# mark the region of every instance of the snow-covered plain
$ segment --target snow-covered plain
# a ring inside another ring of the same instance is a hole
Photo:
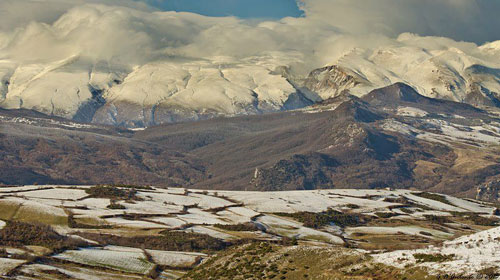
[[[63,274],[66,278],[82,280],[110,280],[121,279],[124,273],[120,271],[115,272],[111,270],[97,270],[92,267],[70,266],[72,267],[62,266],[57,267],[48,265],[40,264],[30,264],[28,265],[24,265],[21,269],[22,272],[32,275],[40,276],[47,272],[55,273],[56,271]],[[143,276],[139,275],[128,274],[125,278],[128,279],[143,279]],[[53,279],[53,276],[49,274],[49,279]]]
[[[154,265],[146,260],[146,257],[141,250],[130,248],[109,247],[105,248],[85,248],[77,250],[69,250],[55,256],[56,258],[84,264],[102,266],[134,273],[145,274],[151,270]]]
[[[422,234],[422,232],[430,234],[439,238],[448,238],[453,236],[453,234],[431,229],[415,226],[400,226],[398,227],[355,227],[347,228],[346,231],[347,235],[354,233],[364,233],[381,235],[394,234],[402,234],[411,235],[426,236],[428,237],[429,235]]]
[[[34,214],[43,215],[57,216],[62,217],[66,216],[66,214],[62,208],[54,206],[50,206],[50,204],[43,203],[33,200],[28,199],[21,197],[3,197],[0,201],[0,203],[5,203],[19,206],[19,211],[17,212],[24,211]],[[59,199],[55,201],[60,201]]]
[[[85,194],[85,190],[79,189],[70,189],[56,188],[58,189],[48,190],[34,191],[28,192],[22,195],[31,198],[54,199],[67,200],[77,200],[89,195]]]
[[[383,209],[394,204],[386,202],[355,197],[349,193],[356,194],[360,194],[361,197],[369,196],[373,193],[375,195],[380,193],[376,191],[364,190],[365,191],[347,190],[317,190],[315,191],[298,191],[276,192],[220,192],[218,193],[238,201],[244,201],[246,207],[258,212],[266,212],[270,213],[277,212],[284,212],[291,213],[300,211],[321,212],[333,207],[340,207],[349,204],[354,204],[367,209],[375,209],[379,208]]]
[[[4,258],[0,258],[0,276],[3,276],[10,272],[13,269],[22,264],[26,262],[25,260],[20,260]]]
[[[305,227],[300,223],[283,218],[269,215],[265,215],[260,217],[255,220],[260,224],[265,226],[269,232],[272,232],[284,236],[291,238],[319,241],[324,241],[328,243],[335,244],[344,244],[344,241],[340,237],[321,231]]]
[[[207,255],[202,253],[188,252],[165,251],[151,250],[146,250],[152,257],[156,264],[163,265],[173,267],[189,267],[197,263],[201,257],[202,258],[207,257]]]
[[[266,213],[321,212],[331,208],[340,210],[356,206],[352,211],[363,213],[384,212],[390,207],[394,207],[392,211],[403,216],[407,215],[416,218],[422,217],[425,213],[416,212],[411,214],[398,212],[397,207],[398,203],[387,202],[385,198],[394,198],[403,197],[418,204],[426,206],[443,215],[450,211],[455,212],[474,212],[482,214],[491,214],[495,208],[466,200],[443,195],[450,203],[446,203],[418,196],[414,192],[407,190],[323,190],[305,191],[259,192],[233,191],[203,192],[199,190],[188,190],[172,188],[149,191],[138,190],[137,196],[145,200],[131,202],[123,201],[119,202],[126,209],[109,209],[110,200],[102,198],[92,198],[86,197],[85,189],[89,186],[76,187],[62,186],[53,186],[46,188],[30,186],[16,188],[0,188],[3,195],[0,199],[0,204],[7,205],[17,205],[24,209],[49,215],[65,217],[70,212],[77,218],[90,218],[121,227],[142,228],[173,228],[188,224],[198,225],[231,224],[250,222],[256,217]],[[137,220],[130,220],[120,216],[124,214],[147,214],[150,216]]]
[[[228,241],[229,240],[233,240],[238,238],[234,236],[223,232],[214,228],[210,228],[206,226],[193,226],[191,227],[187,228],[183,231],[185,232],[196,233],[205,234],[213,237],[216,238]]]
[[[421,109],[410,107],[401,107],[397,109],[397,114],[402,116],[419,117],[424,117],[428,115],[428,112],[425,111]]]
[[[242,238],[276,241],[286,237],[306,242],[321,243],[327,246],[361,242],[357,236],[389,237],[397,239],[402,236],[437,241],[451,240],[455,236],[476,232],[481,229],[476,226],[465,226],[459,219],[449,223],[437,224],[427,221],[428,216],[442,216],[447,219],[455,219],[454,213],[463,212],[490,217],[496,208],[489,204],[442,195],[439,200],[445,199],[447,203],[419,196],[418,192],[407,190],[325,190],[269,192],[223,191],[208,191],[172,188],[164,189],[137,190],[138,201],[115,201],[125,209],[109,209],[110,199],[87,197],[85,190],[91,186],[47,186],[18,187],[0,188],[0,205],[13,213],[0,221],[0,230],[7,219],[33,220],[35,213],[43,214],[44,222],[51,224],[58,233],[73,236],[86,228],[70,228],[66,221],[69,215],[79,223],[107,226],[97,231],[101,233],[132,235],[155,235],[164,230],[170,230],[203,234],[228,242]],[[62,252],[54,257],[75,263],[107,268],[127,273],[144,274],[149,272],[155,264],[184,268],[200,263],[205,254],[146,250],[152,260],[148,260],[142,249],[107,245],[103,247],[84,248]],[[498,229],[480,233],[475,237],[463,238],[445,242],[443,247],[434,247],[415,252],[440,252],[457,255],[451,263],[420,264],[435,270],[450,269],[460,265],[468,266],[470,261],[475,270],[484,269],[490,259],[497,260],[498,256],[495,238],[500,238]],[[329,209],[374,218],[374,224],[361,224],[353,226],[344,226],[333,223],[316,228],[306,227],[300,222],[281,213],[311,212],[318,213]],[[410,257],[403,259],[409,252],[392,252],[376,256],[377,261],[403,266],[415,260]],[[241,232],[226,230],[217,225],[237,225],[252,222],[259,230]],[[40,267],[26,265],[25,271],[39,271]],[[390,215],[381,222],[376,217],[381,214]],[[82,275],[77,271],[65,271],[69,275]],[[395,202],[409,200],[408,205]],[[95,242],[89,242],[94,246],[100,246]],[[479,258],[473,258],[475,254],[481,254]],[[87,229],[95,233],[96,229]]]

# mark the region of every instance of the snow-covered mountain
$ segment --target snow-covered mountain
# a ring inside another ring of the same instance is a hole
[[[153,184],[164,186],[188,186],[199,188],[253,190],[295,190],[329,188],[410,188],[476,198],[478,188],[500,180],[500,156],[497,151],[500,140],[500,110],[491,107],[489,111],[477,109],[467,104],[433,99],[420,95],[411,87],[401,83],[373,91],[361,98],[350,95],[342,95],[299,110],[264,115],[224,118],[164,125],[131,130],[118,127],[79,123],[26,110],[0,110],[0,176],[0,183],[9,184],[100,184],[104,183]],[[499,197],[496,188],[486,188],[478,198],[494,201]]]
[[[43,64],[26,64],[21,65],[7,61],[0,62],[0,78],[2,83],[1,106],[8,109],[21,108],[33,109],[51,115],[80,119],[79,110],[83,110],[88,103],[99,99],[102,92],[109,89],[126,75],[122,69],[101,63],[92,63],[76,56],[72,56],[64,60]]]
[[[396,19],[384,9],[374,25],[364,13],[351,23],[352,17],[333,17],[341,7],[355,14],[359,12],[330,2],[326,5],[316,4],[317,0],[303,2],[304,17],[290,17],[277,20],[246,20],[233,17],[210,17],[188,12],[160,11],[130,4],[122,5],[123,1],[95,1],[44,1],[44,10],[54,10],[48,18],[38,18],[38,1],[9,1],[0,8],[14,17],[2,17],[0,28],[0,108],[15,109],[33,109],[47,114],[80,121],[134,127],[150,126],[163,123],[203,119],[219,116],[249,115],[300,108],[333,97],[346,90],[359,97],[373,90],[400,82],[410,85],[424,96],[469,103],[476,106],[500,106],[500,40],[492,33],[480,40],[475,36],[452,36],[453,32],[427,32],[421,29],[393,25],[408,16],[426,14],[426,28],[432,23],[441,25],[442,19],[432,20],[430,13],[401,13]],[[467,34],[468,27],[478,31],[475,25],[458,23],[446,25]],[[456,14],[452,13],[444,22],[455,22]],[[480,20],[483,27],[486,17],[482,15],[471,17]],[[20,8],[13,9],[17,2],[30,2]],[[367,25],[366,32],[359,32],[358,24]],[[34,18],[19,16],[25,12]],[[370,12],[381,7],[371,7]]]
[[[160,123],[202,119],[217,116],[227,116],[253,114],[299,108],[310,105],[319,99],[313,94],[304,94],[285,78],[274,71],[275,66],[243,61],[237,64],[227,63],[218,61],[162,62],[149,63],[135,68],[129,72],[124,68],[116,65],[94,64],[76,56],[50,64],[17,65],[4,61],[0,64],[2,85],[1,107],[11,109],[23,108],[32,109],[45,113],[86,122],[131,126],[147,126]]]
[[[133,127],[140,127],[173,122],[204,119],[219,116],[249,115],[301,108],[322,100],[334,97],[345,91],[358,96],[363,96],[372,90],[400,82],[410,85],[424,96],[467,103],[477,106],[500,106],[500,50],[498,41],[478,47],[474,44],[451,42],[448,47],[446,43],[448,39],[403,34],[394,43],[375,48],[353,48],[324,67],[313,70],[307,75],[290,74],[289,67],[297,61],[283,53],[240,58],[215,56],[203,60],[180,58],[163,59],[134,66],[93,60],[81,55],[74,55],[54,62],[20,63],[6,59],[0,60],[0,107],[10,109],[26,108],[79,121]]]
[[[325,67],[314,70],[303,82],[304,86],[317,93],[323,98],[335,96],[346,90],[355,95],[362,96],[374,89],[383,87],[398,82],[402,82],[412,86],[421,94],[428,97],[467,103],[476,106],[500,106],[500,50],[498,41],[477,47],[464,44],[459,48],[450,43],[449,47],[442,43],[443,38],[424,38],[408,34],[403,34],[396,41],[400,44],[372,49],[353,48]]]
[[[98,123],[136,125],[146,125],[187,120],[194,120],[218,116],[228,116],[254,114],[299,108],[310,105],[318,99],[313,95],[306,95],[292,85],[287,79],[276,73],[270,66],[247,63],[230,64],[213,61],[198,61],[185,63],[170,62],[150,63],[137,68],[124,79],[123,83],[112,88],[103,95],[107,101],[106,105],[98,110],[93,120]]]

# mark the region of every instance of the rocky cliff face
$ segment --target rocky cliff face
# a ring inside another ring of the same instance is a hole
[[[485,201],[496,202],[500,202],[500,180],[495,180],[484,184],[478,187],[477,190],[476,199]]]
[[[313,70],[308,76],[302,84],[308,89],[319,94],[324,99],[326,99],[340,95],[342,92],[347,91],[361,84],[368,84],[366,80],[347,69],[336,65],[333,65]]]

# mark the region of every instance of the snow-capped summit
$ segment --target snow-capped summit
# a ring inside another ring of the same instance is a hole
[[[342,56],[328,66],[314,70],[303,82],[304,86],[317,93],[324,98],[335,96],[347,90],[352,94],[359,96],[365,95],[371,90],[387,86],[401,81],[413,87],[421,94],[428,97],[467,103],[477,106],[500,106],[500,65],[499,60],[500,52],[494,51],[499,44],[498,42],[490,43],[478,48],[473,46],[465,46],[464,48],[473,49],[467,52],[454,46],[447,47],[441,46],[432,49],[425,45],[433,41],[439,42],[439,38],[424,38],[428,43],[417,43],[411,46],[407,44],[363,50],[356,49]],[[398,41],[404,41],[406,37],[401,35]]]
[[[117,125],[134,126],[144,126],[161,123],[221,116],[252,114],[298,108],[310,105],[315,97],[311,95],[307,96],[295,88],[289,81],[266,66],[245,63],[235,64],[218,64],[208,61],[180,62],[155,62],[140,66],[130,72],[123,68],[102,63],[92,64],[76,56],[50,64],[15,65],[5,62],[1,64],[2,84],[1,107],[11,109],[23,108],[32,109],[49,114],[77,120]]]
[[[269,63],[265,57],[259,57],[252,60],[217,59],[195,60],[168,60],[152,62],[129,69],[129,67],[100,62],[96,63],[79,56],[74,56],[52,63],[17,64],[6,60],[0,61],[0,107],[12,109],[17,108],[33,109],[44,113],[82,121],[134,127],[148,126],[161,123],[203,119],[219,116],[245,115],[301,108],[346,92],[358,96],[362,96],[373,90],[399,82],[407,83],[424,96],[467,103],[476,106],[500,106],[500,64],[490,58],[498,56],[498,52],[491,52],[492,47],[481,46],[468,54],[456,47],[429,49],[421,47],[403,45],[367,50],[356,49],[347,53],[330,65],[311,71],[307,77],[293,77],[279,71],[284,65]]]
[[[114,86],[104,94],[107,104],[98,110],[94,118],[96,122],[109,124],[146,125],[187,120],[194,120],[217,116],[228,116],[253,114],[299,108],[312,104],[308,96],[299,91],[286,79],[280,75],[274,74],[272,69],[262,66],[242,63],[233,65],[229,64],[217,64],[205,61],[183,63],[165,62],[150,63],[140,67],[131,73],[124,79],[122,84]]]
[[[92,63],[76,55],[69,58],[51,63],[38,63],[18,65],[5,62],[0,65],[4,67],[0,74],[4,74],[2,79],[4,87],[3,99],[0,106],[9,109],[28,108],[52,115],[78,119],[78,112],[89,102],[97,97],[99,93],[108,89],[120,80],[124,75],[122,70],[100,63]]]
[[[165,123],[229,116],[257,114],[301,108],[346,92],[358,96],[363,96],[373,90],[401,82],[409,85],[426,97],[462,102],[477,106],[500,106],[500,42],[496,41],[480,46],[439,37],[426,37],[405,33],[396,38],[386,38],[379,42],[369,43],[365,42],[350,44],[348,35],[340,35],[336,32],[323,34],[331,39],[332,45],[310,39],[306,45],[295,46],[303,30],[299,28],[287,31],[287,36],[294,33],[292,43],[276,43],[273,39],[281,23],[261,23],[256,34],[233,18],[218,19],[186,13],[145,13],[129,9],[120,9],[99,5],[87,5],[71,9],[52,24],[34,23],[8,33],[3,33],[0,57],[0,108],[15,109],[31,109],[48,114],[80,121],[131,127],[142,127]],[[217,28],[233,24],[236,29],[231,31],[248,37],[245,44],[238,42],[234,33],[226,34]],[[223,39],[211,41],[212,32]]]

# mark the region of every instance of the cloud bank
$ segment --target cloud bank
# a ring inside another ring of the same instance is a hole
[[[308,19],[315,19],[337,27],[349,33],[362,34],[379,33],[394,37],[405,32],[409,32],[427,36],[449,37],[458,40],[474,42],[482,44],[487,41],[494,41],[500,39],[500,19],[498,15],[500,11],[500,1],[484,0],[302,0],[302,7]]]
[[[61,60],[73,56],[79,56],[95,62],[104,61],[132,68],[152,61],[178,59],[197,60],[223,56],[235,60],[254,56],[277,58],[279,63],[290,64],[296,67],[297,71],[305,71],[331,62],[353,48],[374,48],[395,44],[432,45],[443,48],[453,46],[473,53],[476,44],[500,39],[500,19],[497,15],[500,10],[500,2],[488,0],[301,0],[299,4],[304,13],[303,17],[289,17],[278,20],[259,21],[232,17],[209,17],[191,13],[163,12],[140,1],[124,0],[3,0],[0,4],[0,59],[9,60],[19,64],[42,63]],[[448,37],[453,39],[426,40],[417,36],[404,40],[396,40],[404,31],[421,35]],[[458,40],[472,42],[471,44],[454,42]]]

